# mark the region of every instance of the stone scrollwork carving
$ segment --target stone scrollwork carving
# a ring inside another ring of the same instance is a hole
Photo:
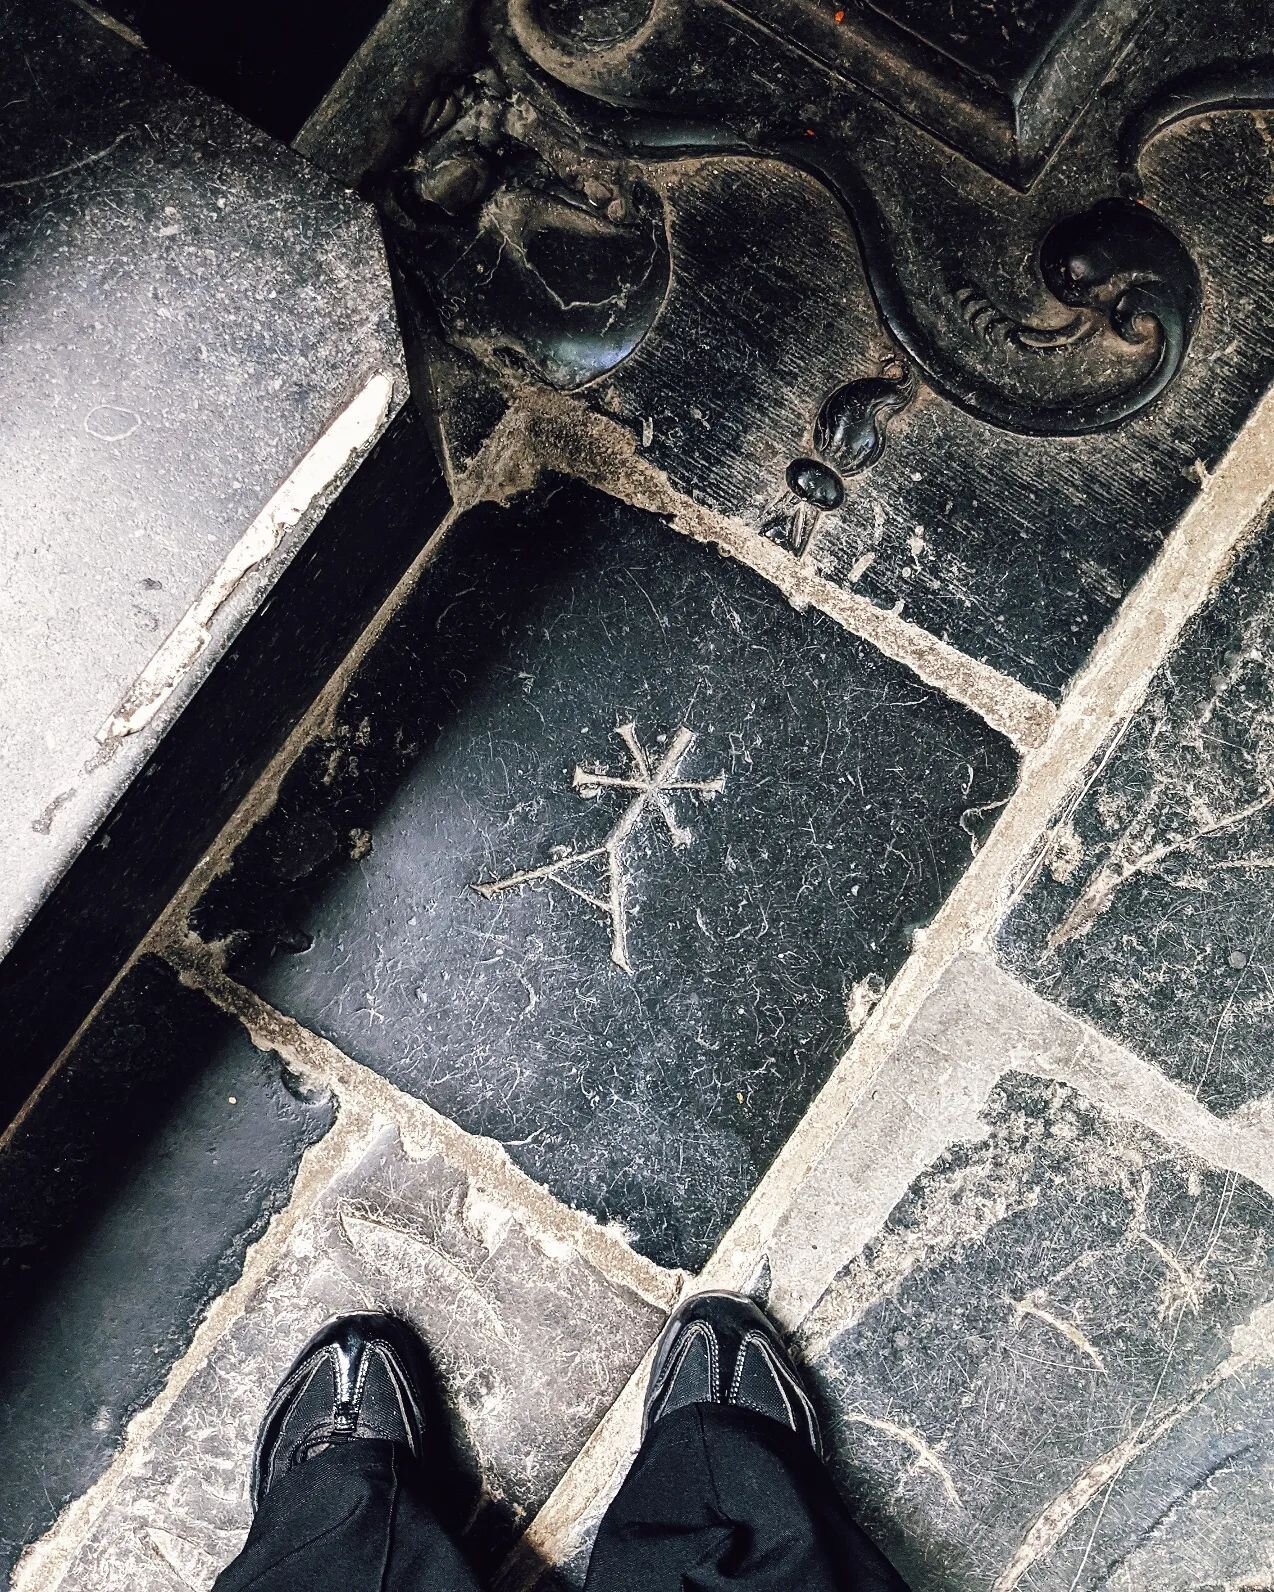
[[[1049,310],[1082,311],[1084,329],[1109,331],[1112,345],[1094,359],[1099,380],[1085,372],[1073,390],[1056,390],[1046,399],[1016,391],[1006,382],[984,373],[957,342],[944,340],[915,310],[896,266],[890,229],[866,175],[843,152],[790,136],[743,135],[727,127],[707,127],[589,101],[577,91],[558,87],[553,99],[577,138],[647,164],[724,155],[782,160],[813,177],[835,196],[851,224],[879,317],[900,351],[935,391],[982,421],[1018,433],[1048,436],[1081,435],[1114,427],[1135,416],[1165,390],[1180,369],[1200,309],[1199,275],[1186,249],[1167,224],[1144,205],[1113,197],[1054,224],[1040,241],[1034,263],[1035,293],[1041,302],[1041,324],[1023,323],[1017,345],[1022,352],[1042,352],[1058,342]],[[528,92],[546,92],[542,72],[525,63],[519,74]],[[1072,315],[1063,322],[1068,343],[1077,323]]]
[[[1274,60],[1217,63],[1171,80],[1127,119],[1120,133],[1118,154],[1123,192],[1130,198],[1140,197],[1143,191],[1140,171],[1141,159],[1148,146],[1173,127],[1194,117],[1217,112],[1267,110],[1274,106]]]
[[[784,490],[766,511],[761,524],[761,534],[799,557],[805,551],[820,514],[838,509],[845,499],[845,480],[873,466],[884,451],[888,422],[913,402],[918,386],[914,369],[896,360],[877,376],[844,383],[824,400],[811,431],[815,458],[799,457],[788,464]]]
[[[383,209],[407,245],[403,255],[422,279],[445,338],[486,362],[514,369],[563,390],[572,390],[613,369],[644,339],[667,293],[670,265],[662,204],[626,161],[575,151],[563,158],[537,115],[511,96],[497,71],[488,66],[437,95],[422,121],[419,147],[381,194]]]
[[[896,349],[893,361],[876,376],[845,383],[826,399],[761,526],[763,534],[800,553],[818,519],[844,502],[847,480],[873,466],[883,450],[888,422],[912,401],[920,382],[985,424],[1028,436],[1075,437],[1119,427],[1143,412],[1171,386],[1186,358],[1203,303],[1200,275],[1181,237],[1146,201],[1136,178],[1140,151],[1174,123],[1209,109],[1251,107],[1269,100],[1271,70],[1259,64],[1197,74],[1170,84],[1126,122],[1118,139],[1110,195],[1046,221],[1013,289],[1017,312],[1000,305],[953,260],[932,262],[946,294],[917,303],[914,262],[904,271],[897,194],[888,213],[850,139],[808,136],[777,91],[767,109],[750,82],[746,117],[688,119],[670,107],[690,93],[671,66],[668,104],[652,96],[648,61],[636,97],[617,104],[612,86],[585,93],[583,63],[604,56],[608,85],[628,53],[671,24],[690,0],[516,0],[487,12],[488,64],[438,98],[421,129],[421,149],[396,177],[390,210],[406,232],[446,337],[485,361],[502,363],[563,389],[578,389],[615,370],[650,334],[675,270],[656,170],[660,165],[725,156],[785,162],[824,187],[848,218],[879,322]],[[1033,213],[1048,216],[1050,207],[1032,196]]]

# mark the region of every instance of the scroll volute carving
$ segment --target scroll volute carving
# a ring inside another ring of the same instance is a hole
[[[503,362],[562,388],[581,388],[625,360],[654,326],[673,273],[656,175],[660,164],[725,156],[783,161],[819,182],[847,216],[879,321],[895,345],[896,360],[876,377],[843,384],[811,418],[804,451],[792,457],[763,532],[799,552],[819,515],[836,510],[850,480],[880,457],[891,419],[910,403],[920,382],[986,424],[1021,434],[1075,437],[1127,424],[1166,392],[1184,364],[1203,303],[1200,275],[1182,239],[1140,194],[1135,173],[1141,146],[1184,117],[1222,103],[1251,106],[1267,92],[1264,70],[1249,66],[1228,91],[1215,73],[1168,87],[1161,101],[1130,117],[1112,163],[1110,196],[1046,223],[1025,257],[1005,221],[1004,253],[1023,260],[1016,283],[1003,284],[1018,309],[1012,313],[967,275],[946,235],[935,238],[928,272],[946,287],[947,315],[914,298],[921,217],[908,214],[906,188],[880,199],[881,173],[832,119],[818,128],[802,127],[790,87],[814,66],[788,61],[765,73],[758,53],[732,97],[729,82],[750,24],[741,13],[716,57],[699,0],[503,0],[486,14],[491,64],[458,88],[423,130],[420,151],[399,178],[399,213],[448,338],[489,361]],[[1048,210],[1047,182],[1015,200],[1035,215]],[[935,144],[933,160],[958,172],[959,160]],[[972,218],[966,227],[985,241],[985,211]],[[782,47],[778,35],[762,40],[772,55]]]

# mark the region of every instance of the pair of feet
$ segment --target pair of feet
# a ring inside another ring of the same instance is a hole
[[[256,1508],[281,1476],[340,1443],[370,1439],[395,1443],[418,1460],[426,1453],[425,1358],[417,1338],[405,1324],[389,1316],[363,1315],[335,1320],[306,1347],[274,1395],[258,1439],[252,1482]],[[659,1341],[645,1402],[644,1431],[670,1414],[694,1404],[714,1404],[744,1409],[787,1426],[820,1453],[821,1441],[815,1413],[796,1370],[772,1324],[748,1297],[713,1291],[692,1296],[672,1315]]]

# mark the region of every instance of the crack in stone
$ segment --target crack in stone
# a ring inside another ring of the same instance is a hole
[[[1095,1583],[1095,1592],[1104,1592],[1115,1584],[1116,1577],[1125,1572],[1124,1586],[1131,1584],[1127,1578],[1126,1566],[1136,1553],[1155,1541],[1169,1525],[1179,1518],[1193,1500],[1210,1491],[1217,1478],[1229,1476],[1257,1444],[1249,1442],[1209,1466],[1168,1504],[1144,1530],[1139,1531],[1136,1537],[1102,1573],[1100,1580]],[[1269,1582],[1256,1582],[1244,1578],[1230,1585],[1230,1592],[1271,1592]]]
[[[1019,1323],[1028,1317],[1035,1318],[1050,1327],[1070,1343],[1093,1364],[1099,1373],[1106,1374],[1105,1361],[1099,1350],[1094,1346],[1075,1323],[1058,1316],[1047,1310],[1038,1301],[1040,1295],[1032,1295],[1013,1304],[1014,1314]]]
[[[184,1587],[196,1592],[212,1585],[219,1568],[202,1549],[174,1533],[149,1525],[137,1532],[137,1539],[146,1555],[155,1560]]]
[[[1204,1276],[1207,1253],[1201,1260],[1197,1268],[1187,1269],[1176,1254],[1148,1231],[1147,1208],[1149,1193],[1149,1174],[1143,1174],[1138,1185],[1126,1187],[1125,1192],[1131,1205],[1131,1218],[1128,1233],[1129,1240],[1143,1244],[1153,1252],[1164,1266],[1166,1274],[1159,1312],[1160,1320],[1166,1320],[1174,1308],[1183,1311],[1187,1306],[1197,1315],[1205,1287]]]
[[[1219,1387],[1247,1367],[1274,1359],[1274,1302],[1259,1307],[1232,1335],[1230,1353],[1186,1395],[1151,1421],[1149,1409],[1135,1431],[1084,1469],[1037,1518],[991,1591],[1010,1592],[1036,1563],[1060,1543],[1077,1517],[1144,1452],[1156,1444]]]
[[[844,1421],[867,1426],[902,1444],[915,1454],[918,1465],[937,1477],[951,1503],[958,1509],[964,1507],[949,1470],[932,1447],[914,1431],[885,1418],[870,1416],[861,1411],[846,1410],[838,1412],[838,1418]]]
[[[1129,858],[1131,824],[1113,847],[1107,861],[1097,872],[1076,900],[1064,919],[1049,935],[1046,948],[1051,952],[1086,932],[1110,905],[1120,887],[1130,879],[1153,870],[1170,857],[1191,849],[1203,841],[1236,828],[1274,805],[1274,787],[1255,801],[1201,826],[1194,834],[1161,843],[1135,858]],[[1230,866],[1250,866],[1254,864],[1241,862]]]
[[[439,1247],[440,1239],[431,1241],[365,1206],[348,1202],[339,1207],[338,1218],[343,1236],[354,1252],[379,1270],[399,1268],[439,1273],[454,1285],[459,1295],[483,1316],[497,1339],[507,1344],[510,1340],[503,1322],[487,1295],[468,1271]]]
[[[52,170],[34,175],[0,182],[0,191],[9,191],[42,184],[97,163],[113,152],[122,142],[135,136],[135,129],[127,129],[103,148],[89,153]]]
[[[684,725],[679,727],[658,765],[653,768],[631,722],[618,727],[615,733],[622,739],[632,759],[632,773],[621,777],[576,766],[571,785],[582,798],[595,798],[608,788],[636,793],[604,841],[596,846],[568,852],[543,865],[519,870],[503,879],[471,886],[484,899],[541,882],[556,885],[601,912],[610,924],[612,962],[631,976],[635,973],[629,955],[628,904],[629,875],[624,866],[625,848],[644,817],[652,810],[662,818],[674,847],[683,848],[692,843],[692,832],[679,823],[669,793],[686,792],[709,800],[724,791],[726,776],[723,772],[705,781],[680,781],[676,777],[697,736]],[[608,886],[606,896],[597,896],[571,882],[565,874],[604,857]]]

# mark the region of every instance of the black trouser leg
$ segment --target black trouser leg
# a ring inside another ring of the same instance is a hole
[[[362,1439],[338,1445],[282,1476],[267,1495],[239,1557],[219,1576],[213,1592],[478,1592],[470,1570],[422,1494],[414,1464],[405,1464],[392,1444]]]
[[[905,1583],[851,1519],[824,1466],[801,1439],[779,1423],[737,1408],[703,1404],[687,1407],[656,1422],[600,1526],[584,1592],[906,1592]]]

